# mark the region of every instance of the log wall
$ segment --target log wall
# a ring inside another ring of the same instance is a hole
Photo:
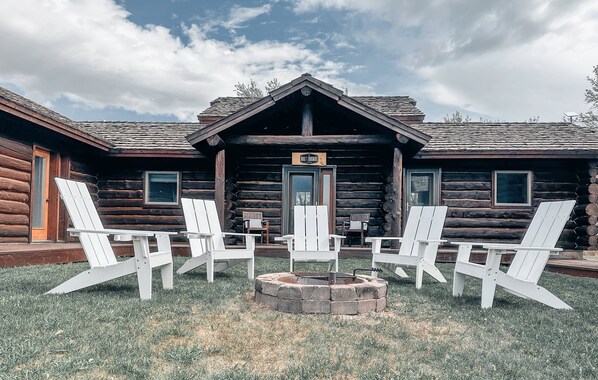
[[[30,227],[30,216],[29,207],[30,185],[32,165],[31,164],[33,152],[32,146],[0,136],[0,243],[25,243],[29,241]]]
[[[347,147],[343,149],[330,149],[320,148],[310,151],[327,152],[327,165],[336,165],[336,230],[340,233],[344,221],[348,221],[351,213],[370,213],[371,217],[369,231],[370,236],[383,236],[384,213],[383,209],[386,180],[391,170],[392,156],[392,149]],[[227,172],[233,171],[230,187],[235,193],[230,195],[231,201],[230,212],[235,217],[229,226],[238,232],[242,232],[242,211],[260,211],[270,223],[270,235],[280,235],[282,231],[282,179],[283,165],[291,165],[291,152],[300,150],[262,148],[246,149],[238,151]]]
[[[581,166],[578,175],[577,198],[577,204],[575,208],[575,218],[577,238],[577,248],[583,250],[598,250],[598,162],[594,161],[590,161],[585,165]]]
[[[449,207],[443,237],[450,240],[471,240],[507,243],[520,242],[533,216],[536,207],[543,201],[552,201],[576,199],[577,178],[576,169],[577,162],[537,161],[529,160],[525,161],[513,160],[494,161],[489,160],[476,163],[459,161],[431,163],[426,166],[430,168],[441,167],[441,204]],[[533,207],[499,206],[493,205],[492,178],[494,170],[532,170],[532,189]],[[573,216],[566,226],[559,240],[558,246],[565,249],[573,249],[577,247],[576,225]],[[417,163],[420,167],[424,163]]]
[[[165,231],[180,231],[185,230],[184,220],[181,206],[155,205],[144,205],[144,171],[149,170],[181,171],[181,197],[204,199],[214,199],[214,170],[213,163],[203,160],[161,160],[158,165],[158,160],[149,160],[145,163],[135,161],[129,162],[125,159],[121,159],[117,164],[101,167],[98,177],[98,199],[99,211],[102,221],[107,228],[133,229]],[[178,235],[174,240],[183,240]]]

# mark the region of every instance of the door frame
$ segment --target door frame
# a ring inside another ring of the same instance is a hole
[[[313,204],[319,204],[323,196],[322,191],[322,176],[327,172],[332,175],[332,182],[330,190],[331,192],[329,212],[329,233],[332,234],[336,233],[335,229],[336,223],[336,165],[318,166],[303,166],[283,165],[282,172],[282,235],[291,233],[289,216],[290,212],[290,201],[289,197],[290,185],[289,181],[292,174],[310,173],[314,173],[314,187],[313,191],[314,197]]]
[[[37,241],[55,241],[59,239],[61,234],[65,234],[65,229],[61,226],[67,221],[61,221],[61,216],[58,190],[52,180],[52,178],[60,176],[61,172],[66,171],[62,164],[61,155],[58,153],[39,145],[33,145],[32,164],[30,187],[29,218],[30,235],[29,238],[30,242]],[[45,171],[46,169],[46,181],[44,184],[46,199],[44,206],[44,219],[42,228],[33,228],[33,213],[35,189],[34,188],[35,158],[37,156],[41,156],[46,158]],[[67,158],[64,163],[71,163]]]

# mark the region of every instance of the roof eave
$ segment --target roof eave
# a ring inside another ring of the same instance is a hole
[[[8,113],[19,118],[23,119],[78,141],[94,147],[103,151],[108,152],[113,146],[108,142],[71,127],[63,123],[53,120],[27,108],[10,101],[6,99],[0,98],[0,110]]]
[[[420,151],[413,157],[416,159],[504,159],[541,159],[556,158],[579,159],[594,159],[598,158],[598,149],[594,150],[532,150],[515,149],[511,150],[458,150]]]

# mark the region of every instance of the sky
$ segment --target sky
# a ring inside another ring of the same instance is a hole
[[[471,116],[472,120],[523,121],[539,117],[539,121],[562,121],[564,112],[585,112],[584,91],[589,85],[587,78],[598,63],[598,0],[428,0],[243,0],[2,0],[0,16],[0,85],[76,120],[195,121],[198,113],[209,106],[210,101],[221,96],[235,96],[234,84],[254,79],[262,88],[273,77],[283,84],[306,72],[345,91],[350,95],[408,95],[414,98],[428,121],[438,121],[457,110]]]

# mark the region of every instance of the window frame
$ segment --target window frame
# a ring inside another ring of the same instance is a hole
[[[533,186],[533,172],[530,170],[494,170],[492,177],[492,197],[493,205],[499,207],[531,207],[533,203],[533,194],[532,190]],[[527,174],[527,193],[528,203],[499,203],[498,200],[498,187],[497,189],[498,182],[497,178],[498,174]]]
[[[434,183],[433,182],[432,206],[440,206],[442,201],[441,197],[442,175],[442,168],[405,168],[403,171],[403,182],[402,186],[403,192],[403,223],[405,225],[410,207],[409,199],[411,176],[413,174],[432,174]]]
[[[151,170],[144,172],[144,205],[169,206],[177,206],[180,204],[181,192],[181,173],[178,171],[167,171]],[[150,189],[150,185],[149,178],[151,174],[171,174],[176,175],[176,202],[153,202],[149,200]]]

